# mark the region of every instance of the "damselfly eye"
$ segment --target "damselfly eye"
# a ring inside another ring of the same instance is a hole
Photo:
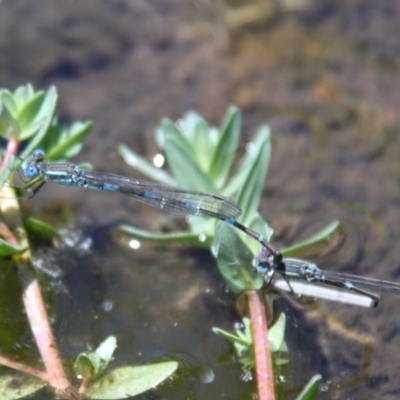
[[[38,168],[32,165],[25,165],[27,166],[23,166],[23,173],[26,177],[31,178],[35,178],[37,175],[38,177],[39,172]]]
[[[264,275],[268,274],[272,269],[272,268],[269,262],[265,261],[260,261],[262,262],[259,262],[256,268],[257,272],[260,273]]]

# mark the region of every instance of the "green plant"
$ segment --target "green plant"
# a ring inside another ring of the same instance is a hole
[[[42,370],[14,360],[10,357],[0,356],[0,365],[7,366],[24,374],[0,375],[0,390],[6,399],[17,399],[36,392],[45,386],[50,386],[59,398],[73,398],[120,399],[142,393],[156,386],[170,376],[178,368],[178,363],[174,361],[161,362],[145,366],[129,366],[113,369],[108,374],[104,371],[112,359],[114,351],[117,345],[115,337],[108,337],[95,351],[79,354],[74,364],[74,369],[81,382],[79,389],[75,388],[66,373],[53,335],[38,281],[32,263],[30,246],[25,227],[42,236],[49,237],[59,237],[58,231],[44,222],[33,218],[23,220],[13,186],[7,183],[22,161],[35,149],[39,147],[45,151],[47,161],[64,162],[79,153],[84,139],[91,129],[92,122],[76,122],[68,126],[60,124],[56,115],[56,110],[58,95],[55,88],[51,87],[46,91],[35,91],[31,84],[17,88],[14,92],[0,88],[0,137],[7,141],[7,147],[0,149],[2,160],[0,177],[0,257],[2,268],[0,272],[0,282],[2,298],[0,304],[0,315],[2,320],[1,341],[0,351],[5,352],[10,350],[18,339],[10,333],[16,329],[7,311],[7,301],[10,290],[22,288],[23,305],[45,368]],[[23,151],[16,157],[20,144],[23,144]]]
[[[237,107],[231,106],[227,111],[220,128],[210,127],[202,116],[193,111],[189,112],[176,123],[168,119],[163,119],[156,129],[155,136],[156,141],[167,161],[170,172],[161,171],[126,146],[121,144],[118,149],[126,163],[134,167],[152,179],[181,187],[220,194],[232,198],[241,207],[242,213],[236,220],[262,235],[268,240],[272,239],[273,231],[269,224],[257,213],[270,160],[271,152],[270,132],[267,125],[260,126],[251,142],[246,147],[246,152],[239,162],[235,161],[241,134],[241,116]],[[263,276],[251,271],[254,258],[261,249],[261,245],[255,240],[226,223],[198,217],[192,217],[188,219],[189,230],[164,234],[156,234],[123,224],[118,228],[126,234],[139,238],[160,241],[182,242],[196,244],[203,246],[211,246],[211,250],[217,261],[218,267],[228,287],[236,293],[256,291],[262,288],[265,283]],[[281,250],[283,255],[288,256],[328,240],[330,236],[339,226],[339,221],[334,221],[318,233],[304,241]],[[253,313],[252,322],[266,313],[265,309],[261,306],[257,296],[252,296],[256,301],[248,301],[258,310]],[[254,330],[256,347],[258,338],[265,336],[265,332],[259,332]],[[272,383],[259,382],[259,387],[266,386],[270,392]],[[256,372],[267,367],[256,363]],[[260,399],[266,399],[265,394],[259,392]],[[235,165],[235,174],[229,174]]]
[[[179,124],[180,128],[172,121],[168,119],[163,119],[157,128],[155,134],[156,141],[161,150],[165,154],[171,173],[163,172],[160,176],[160,170],[156,168],[124,145],[120,145],[118,149],[125,161],[154,180],[185,188],[220,194],[234,199],[242,210],[242,214],[238,220],[245,225],[258,230],[262,234],[268,235],[269,228],[256,213],[267,171],[271,152],[269,128],[264,125],[257,132],[247,152],[240,161],[235,175],[229,176],[234,162],[241,134],[241,116],[239,110],[232,106],[228,110],[220,129],[209,127],[205,120],[195,112],[188,112]],[[186,242],[209,247],[212,242],[217,221],[200,217],[190,217],[189,222],[189,232],[177,232],[159,235],[124,225],[120,229],[136,237],[149,239]],[[252,240],[243,236],[248,246],[256,251],[258,245]]]
[[[242,321],[242,329],[236,329],[236,335],[230,333],[218,328],[213,328],[213,332],[223,337],[227,340],[233,343],[239,362],[245,366],[251,367],[255,366],[254,344],[254,339],[250,318],[244,317]],[[276,360],[278,365],[289,363],[288,354],[288,349],[284,339],[286,324],[286,317],[282,312],[278,318],[270,329],[269,328],[268,337],[272,352],[276,353],[280,353],[280,358]]]
[[[45,367],[44,371],[15,361],[7,357],[0,356],[0,364],[10,367],[34,377],[16,388],[10,385],[10,376],[0,377],[0,386],[6,387],[8,398],[20,398],[36,391],[49,384],[59,397],[68,397],[72,393],[77,398],[82,395],[91,398],[123,398],[143,392],[163,381],[175,371],[178,363],[171,361],[140,367],[129,366],[113,370],[107,374],[104,370],[112,359],[116,345],[116,339],[110,336],[95,351],[79,354],[74,364],[74,370],[81,380],[80,388],[76,389],[67,377],[52,332],[39,285],[32,266],[29,241],[25,226],[45,237],[59,236],[57,230],[40,220],[32,219],[23,222],[13,187],[7,184],[20,164],[35,148],[40,147],[45,151],[47,161],[64,162],[79,153],[83,141],[91,127],[91,122],[77,122],[68,127],[61,125],[56,115],[57,93],[53,86],[47,91],[35,91],[30,84],[20,87],[12,93],[5,89],[0,89],[0,136],[7,141],[7,147],[0,150],[3,160],[0,174],[1,198],[0,243],[0,259],[8,261],[12,268],[1,271],[17,271],[26,313]],[[156,131],[156,140],[165,154],[172,173],[162,172],[124,146],[120,145],[119,150],[127,162],[134,163],[143,172],[157,180],[183,187],[221,194],[234,198],[243,211],[238,221],[271,239],[273,230],[257,213],[271,153],[270,135],[268,127],[264,124],[257,132],[247,151],[238,164],[234,161],[241,134],[241,117],[237,108],[230,106],[220,129],[209,127],[203,118],[194,112],[189,112],[178,126],[168,119],[163,120]],[[250,326],[246,321],[246,334],[237,336],[234,342],[241,345],[241,359],[247,365],[256,364],[256,372],[264,368],[258,358],[244,357],[245,351],[252,343],[257,349],[267,329],[266,323],[258,329],[253,322],[258,318],[266,316],[257,291],[264,285],[263,277],[248,270],[254,256],[260,250],[260,243],[243,234],[238,232],[229,225],[204,218],[192,217],[189,224],[191,231],[159,235],[125,226],[120,230],[138,237],[144,237],[157,240],[182,241],[211,246],[221,272],[229,287],[236,293],[248,291],[252,336],[250,341]],[[295,247],[283,249],[284,254],[309,246],[328,237],[336,227],[337,222],[318,236]],[[232,166],[237,164],[236,173],[230,177]],[[23,151],[16,157],[19,145],[23,143]],[[265,399],[264,392],[259,392],[260,399]]]

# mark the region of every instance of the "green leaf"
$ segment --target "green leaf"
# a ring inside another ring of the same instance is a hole
[[[223,337],[230,342],[244,346],[253,346],[253,336],[250,319],[247,317],[243,317],[242,322],[242,327],[235,329],[236,335],[230,333],[221,329],[214,327],[212,329],[213,332]]]
[[[281,313],[278,319],[269,330],[268,334],[271,350],[273,352],[281,351],[286,345],[284,340],[285,336],[286,324],[286,317],[284,313]]]
[[[249,151],[247,151],[241,159],[238,167],[233,176],[229,180],[223,190],[223,194],[228,197],[230,197],[241,189],[244,184],[248,178],[249,174],[251,173],[256,155],[251,149],[259,147],[263,145],[263,138],[258,139],[256,136],[260,134],[260,130],[262,133],[269,131],[269,127],[266,125],[262,125],[259,129],[256,134],[255,138],[251,142],[252,144]],[[266,138],[270,143],[270,136]],[[268,146],[272,146],[269,142]]]
[[[4,375],[0,377],[0,398],[3,400],[11,400],[25,398],[25,397],[34,393],[46,386],[46,384],[38,379],[30,377],[20,374],[15,374],[11,375]]]
[[[51,87],[45,95],[39,109],[36,117],[34,121],[31,126],[28,126],[24,129],[23,129],[19,138],[20,140],[24,140],[34,135],[35,133],[33,140],[44,137],[47,133],[51,123],[55,114],[56,105],[57,101],[57,94],[55,88]],[[40,142],[38,139],[38,143]]]
[[[231,105],[227,111],[221,130],[220,128],[220,135],[218,145],[213,155],[214,157],[209,172],[210,177],[214,180],[216,186],[221,187],[225,184],[232,164],[233,159],[236,153],[239,141],[241,128],[241,114],[237,107]]]
[[[235,229],[230,225],[220,221],[217,226],[212,247],[212,253],[217,260],[218,268],[226,283],[230,290],[237,294],[250,290],[258,290],[262,288],[265,282],[263,276],[259,274],[251,272],[248,269],[252,268],[253,258],[253,254],[249,248],[245,245],[238,235]]]
[[[155,138],[158,145],[160,149],[164,149],[165,147],[165,143],[167,139],[167,137],[171,136],[172,137],[177,137],[182,136],[182,132],[178,129],[173,121],[167,118],[163,118],[159,124],[156,128],[155,133]]]
[[[195,159],[197,164],[204,173],[208,174],[215,149],[212,143],[211,138],[209,135],[209,126],[202,116],[193,111],[190,111],[184,115],[184,121],[182,129],[182,133],[186,138],[191,147],[191,151],[190,153]]]
[[[38,144],[37,147],[45,151],[46,155],[46,158],[48,158],[47,152],[58,144],[64,135],[66,131],[66,127],[58,123],[58,118],[54,117],[50,125],[46,134]]]
[[[18,112],[18,106],[16,102],[13,97],[12,93],[8,90],[4,89],[0,89],[0,102],[11,114],[14,119]]]
[[[199,132],[199,125],[203,128],[206,134],[208,130],[208,125],[204,119],[201,115],[194,111],[188,111],[183,118],[183,122],[182,126],[180,130],[185,137],[187,142],[191,144],[194,149],[195,147],[193,144],[196,142],[196,137]]]
[[[249,342],[248,338],[242,337],[240,337],[237,335],[232,334],[226,331],[216,327],[213,327],[212,330],[214,333],[233,343],[237,342],[238,343],[245,346],[251,344],[252,341]]]
[[[195,163],[195,159],[185,145],[182,145],[182,140],[177,140],[176,137],[168,136],[165,145],[165,150],[169,166],[176,181],[180,187],[214,193],[218,192],[217,191],[210,177],[201,171],[200,167]]]
[[[75,122],[69,127],[59,124],[57,118],[53,118],[53,119],[46,134],[38,145],[38,147],[44,150],[46,154],[46,160],[52,161],[63,162],[79,153],[82,147],[82,142],[91,129],[92,125],[91,121],[79,122],[81,121]]]
[[[19,135],[18,134],[18,139],[21,141],[28,139],[36,134],[40,128],[44,120],[37,120],[30,125],[25,128],[26,129],[21,129]]]
[[[239,337],[246,342],[242,345],[239,339],[234,343],[234,347],[240,363],[245,366],[249,366],[253,367],[255,363],[254,346],[254,340],[252,327],[251,322],[249,318],[246,317],[242,319],[243,325],[243,329],[237,329],[236,332]]]
[[[15,255],[23,253],[26,249],[26,247],[18,246],[14,246],[0,238],[0,258],[4,258]]]
[[[43,138],[47,133],[54,116],[58,98],[57,89],[53,86],[51,86],[46,93],[45,97],[43,101],[40,113],[42,114],[43,118],[40,128],[36,134],[32,138],[29,142],[23,153],[21,154],[21,158],[24,159],[28,157],[31,154],[33,150],[37,148],[39,143],[43,140]]]
[[[20,133],[20,129],[17,122],[11,113],[6,105],[2,103],[0,97],[0,137],[1,137],[7,140],[14,137],[18,137]]]
[[[117,346],[117,341],[115,337],[113,336],[109,336],[100,344],[96,351],[96,353],[100,356],[102,360],[103,360],[109,363],[112,358],[112,356]]]
[[[91,352],[87,352],[79,354],[74,364],[74,370],[76,375],[88,379],[92,379],[100,375],[108,365],[117,346],[116,337],[111,336],[101,343],[97,349]]]
[[[296,400],[314,400],[319,393],[319,390],[322,378],[323,377],[319,374],[315,374],[310,380],[299,395],[296,398]]]
[[[28,218],[26,222],[26,225],[29,230],[33,231],[43,237],[50,238],[57,237],[59,236],[59,232],[53,227],[45,222],[35,218]]]
[[[51,87],[48,92],[39,91],[35,93],[32,85],[28,84],[27,85],[18,87],[13,94],[5,90],[0,91],[0,101],[11,115],[14,122],[12,129],[7,133],[17,137],[20,141],[25,140],[38,132],[44,124],[46,131],[47,119],[52,119],[55,108],[55,102],[52,96],[55,89]],[[16,123],[18,129],[14,127]],[[54,105],[50,100],[52,100]]]
[[[250,319],[247,316],[242,319],[243,328],[236,329],[236,335],[215,327],[212,328],[213,332],[223,337],[227,340],[233,343],[236,353],[241,364],[248,366],[254,366],[255,361],[254,356],[254,343],[253,332]],[[286,317],[282,312],[278,319],[270,329],[269,328],[268,336],[271,352],[278,353],[288,353],[288,349],[284,340],[284,336],[286,324]],[[279,357],[274,358],[275,365],[287,364],[289,360],[287,356],[279,354]]]
[[[94,170],[93,169],[93,168],[92,164],[85,162],[81,162],[83,163],[78,163],[77,165],[80,169],[90,171]]]
[[[290,256],[294,254],[308,249],[319,244],[326,242],[330,240],[330,236],[339,228],[340,224],[340,220],[334,220],[324,228],[309,238],[303,241],[296,243],[292,246],[286,247],[281,250],[282,254],[286,257]]]
[[[124,144],[120,144],[117,149],[119,153],[124,159],[125,163],[133,167],[143,174],[147,176],[153,180],[173,186],[176,185],[176,182],[166,171],[156,167],[150,163],[144,158],[140,156],[133,151]]]
[[[18,109],[20,109],[34,94],[34,89],[32,85],[33,84],[27,83],[29,84],[19,86],[15,91],[14,90],[13,96],[16,102]]]
[[[85,395],[93,399],[105,399],[110,400],[119,399],[123,399],[143,393],[157,386],[175,372],[178,367],[178,363],[174,361],[160,363],[144,366],[133,367],[129,366],[116,369],[106,375],[101,377],[91,384],[85,392]]]
[[[78,356],[75,361],[73,366],[76,376],[80,378],[91,379],[96,376],[96,369],[94,365],[94,362],[91,357],[86,354],[83,353],[79,355]]]
[[[270,160],[271,153],[270,134],[268,126],[263,126],[258,132],[253,142],[253,154],[251,166],[248,171],[247,178],[236,197],[236,201],[243,211],[241,219],[247,225],[249,221],[254,215],[258,208],[262,193]]]
[[[27,101],[19,111],[16,118],[20,127],[22,131],[26,130],[31,124],[41,122],[41,119],[45,116],[40,116],[42,103],[46,94],[42,91],[39,91],[32,97]]]
[[[77,121],[72,124],[69,128],[63,127],[59,127],[59,135],[60,139],[57,144],[45,148],[47,151],[46,156],[47,159],[51,160],[68,159],[78,154],[82,146],[82,143],[90,131],[93,125],[92,121],[84,121],[86,122]]]
[[[185,136],[178,130],[178,134],[171,134],[165,136],[164,149],[168,163],[170,166],[174,164],[176,160],[174,158],[170,158],[168,154],[168,146],[174,146],[179,148],[181,152],[185,154],[193,159],[193,163],[196,164],[196,157],[194,153],[194,149],[192,148],[192,144],[188,142]]]
[[[240,363],[245,366],[254,366],[255,361],[254,354],[254,342],[252,329],[250,320],[247,316],[242,319],[242,327],[238,329],[235,329],[236,335],[231,334],[225,331],[218,328],[212,328],[213,332],[223,337],[227,340],[233,343],[234,349]]]

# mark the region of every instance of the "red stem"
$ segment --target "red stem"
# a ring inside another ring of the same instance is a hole
[[[271,354],[268,337],[268,329],[264,299],[261,292],[257,291],[248,291],[248,302],[250,317],[252,323],[254,342],[255,365],[259,400],[275,400],[274,379]]]
[[[56,343],[50,327],[49,321],[38,282],[35,278],[24,289],[23,299],[31,329],[45,366],[49,382],[57,391],[67,389],[70,385],[63,368]],[[24,265],[19,268],[28,268]]]
[[[10,359],[6,357],[0,356],[0,364],[16,370],[21,371],[36,377],[44,381],[48,381],[48,376],[46,372],[37,369],[22,363],[17,362]]]
[[[10,138],[7,143],[7,146],[5,154],[1,164],[2,169],[5,165],[7,165],[10,155],[16,155],[17,153],[19,142],[14,138]]]
[[[88,386],[90,382],[89,379],[85,378],[83,378],[80,386],[78,392],[80,393],[84,393]]]
[[[23,290],[23,300],[30,326],[43,361],[45,365],[46,372],[41,372],[31,367],[16,363],[4,358],[0,358],[0,362],[24,372],[28,372],[40,377],[48,382],[59,396],[64,398],[72,393],[76,393],[76,389],[71,384],[68,380],[63,367],[56,342],[52,332],[39,284],[37,280],[31,264],[31,256],[29,250],[29,245],[24,230],[18,205],[9,187],[3,187],[4,192],[10,191],[6,193],[5,200],[0,203],[2,212],[4,217],[4,225],[0,226],[3,235],[9,238],[11,243],[15,245],[18,241],[14,233],[18,231],[20,238],[22,236],[21,245],[28,248],[23,254],[13,257],[15,263],[18,268],[19,280]],[[6,166],[7,160],[11,154],[15,154],[18,147],[18,141],[11,139],[8,143],[5,156],[2,164]]]

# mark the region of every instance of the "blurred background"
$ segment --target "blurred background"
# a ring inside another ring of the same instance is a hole
[[[277,245],[284,246],[308,236],[333,219],[340,219],[345,239],[337,251],[314,255],[314,261],[324,268],[400,282],[399,244],[400,230],[400,159],[399,155],[400,101],[400,4],[396,1],[351,0],[318,2],[314,0],[247,0],[94,1],[4,0],[0,3],[0,86],[11,90],[30,81],[37,90],[56,85],[60,95],[60,117],[63,122],[92,119],[95,125],[77,161],[90,161],[96,170],[141,177],[124,164],[115,147],[122,142],[149,159],[158,152],[152,133],[162,117],[177,119],[190,109],[200,112],[212,125],[219,125],[229,103],[237,105],[243,112],[242,151],[259,125],[268,122],[272,131],[272,163],[265,186],[260,213],[274,226]],[[233,358],[229,345],[210,331],[211,325],[229,329],[241,318],[234,307],[234,296],[228,293],[208,252],[190,247],[145,243],[137,253],[114,240],[111,231],[116,224],[125,222],[158,232],[176,223],[176,218],[117,195],[52,186],[44,188],[27,206],[35,216],[68,213],[68,226],[75,231],[70,246],[57,251],[37,249],[48,268],[61,267],[62,284],[53,283],[58,296],[55,329],[64,356],[68,359],[114,333],[120,342],[115,361],[121,365],[146,363],[159,357],[175,357],[187,365],[187,375],[138,399],[250,399],[255,389]],[[292,359],[287,377],[283,378],[282,398],[292,398],[314,373],[322,372],[324,384],[320,399],[398,399],[400,390],[397,370],[400,366],[398,297],[384,294],[377,310],[368,310],[319,301],[316,307],[299,307],[283,299],[278,303],[288,316],[287,337]],[[31,342],[27,331],[25,348]]]

